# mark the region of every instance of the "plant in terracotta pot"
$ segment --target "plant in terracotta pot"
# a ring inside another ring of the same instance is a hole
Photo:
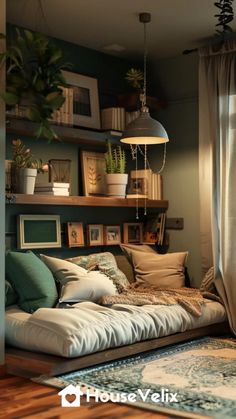
[[[128,174],[125,173],[126,165],[126,157],[125,150],[122,149],[120,145],[116,146],[112,146],[108,140],[107,145],[107,152],[105,153],[106,169],[107,194],[109,196],[116,197],[125,198],[126,192],[126,188],[128,180]]]
[[[27,111],[27,118],[39,124],[39,126],[35,134],[38,137],[44,137],[50,140],[57,137],[50,123],[54,111],[60,108],[65,100],[61,86],[65,86],[66,83],[61,70],[66,67],[62,58],[62,51],[50,40],[45,36],[39,33],[23,30],[16,29],[16,35],[14,40],[7,39],[6,51],[0,54],[0,67],[6,64],[6,90],[1,93],[1,97],[10,108],[16,105],[23,105]],[[0,38],[6,38],[5,34],[0,34]]]
[[[26,194],[33,194],[37,173],[43,172],[48,169],[48,165],[43,163],[41,159],[38,159],[34,157],[30,149],[26,147],[20,139],[16,139],[12,141],[13,154],[12,165],[12,182],[13,192],[16,192]]]

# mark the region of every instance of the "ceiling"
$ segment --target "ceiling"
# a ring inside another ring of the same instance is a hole
[[[143,52],[143,24],[139,23],[138,16],[140,12],[150,12],[153,20],[147,26],[148,52],[150,58],[164,58],[179,55],[186,49],[191,49],[205,43],[207,38],[212,37],[215,33],[217,18],[213,16],[219,11],[214,5],[214,0],[89,0],[7,0],[7,21],[14,24],[42,32],[48,35],[100,51],[123,57],[139,59]],[[230,25],[235,32],[236,24],[235,19]],[[114,46],[121,47],[122,51],[116,51]],[[111,50],[103,49],[110,46]]]

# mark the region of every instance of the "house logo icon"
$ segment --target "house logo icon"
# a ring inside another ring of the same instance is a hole
[[[58,394],[61,398],[61,406],[64,407],[80,407],[80,398],[83,394],[83,392],[81,391],[79,386],[75,386],[71,384],[70,384],[58,393]]]

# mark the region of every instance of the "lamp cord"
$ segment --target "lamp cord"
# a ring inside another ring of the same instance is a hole
[[[146,105],[146,93],[147,81],[146,83],[147,77],[147,31],[146,24],[144,21],[144,56],[143,69],[144,73],[143,88],[142,103],[142,107],[145,107]]]

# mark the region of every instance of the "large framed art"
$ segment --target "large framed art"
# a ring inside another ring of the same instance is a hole
[[[60,215],[18,215],[17,224],[17,245],[19,249],[46,248],[52,248],[61,247],[61,232]]]
[[[98,92],[98,86],[97,79],[95,78],[67,71],[63,71],[63,74],[67,83],[73,88],[73,125],[95,129],[100,129],[101,126],[100,121],[100,114]]]

